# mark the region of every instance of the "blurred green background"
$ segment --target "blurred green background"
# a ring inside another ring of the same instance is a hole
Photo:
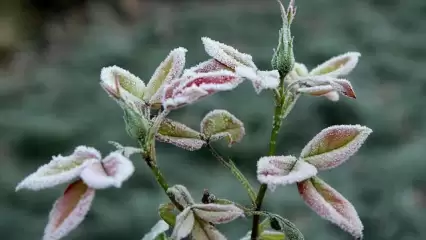
[[[244,52],[251,53],[260,68],[269,69],[272,50],[276,46],[280,19],[279,10],[274,0],[192,1],[146,1],[130,0],[104,1],[72,0],[3,0],[0,4],[0,207],[0,234],[5,239],[40,239],[52,204],[62,191],[62,187],[38,192],[22,191],[16,194],[13,189],[20,180],[58,153],[69,154],[78,144],[90,145],[102,150],[105,154],[113,149],[106,141],[112,140],[128,145],[134,144],[125,133],[121,110],[98,86],[101,67],[115,64],[127,69],[147,81],[157,66],[172,48],[179,46],[189,48],[187,67],[207,59],[199,37],[206,36],[234,46]],[[343,194],[355,205],[365,226],[365,239],[393,239],[397,240],[426,239],[426,158],[426,93],[425,69],[426,51],[426,0],[399,1],[395,0],[297,0],[298,12],[293,28],[296,59],[311,68],[333,56],[348,51],[360,51],[362,55],[359,65],[349,77],[357,93],[357,101],[344,98],[335,104],[323,98],[302,97],[289,117],[279,138],[278,154],[298,154],[306,142],[324,127],[336,124],[362,124],[374,129],[373,133],[359,153],[339,168],[320,173],[321,177]],[[167,201],[141,159],[133,156],[137,172],[122,188],[98,191],[93,207],[84,223],[66,239],[140,239],[158,219],[156,209],[159,204]],[[250,84],[246,83],[235,91],[221,93],[173,113],[174,118],[196,128],[205,113],[215,108],[228,109],[245,123],[247,134],[243,141],[232,148],[220,144],[219,151],[231,156],[256,186],[255,169],[257,158],[266,154],[273,109],[271,93],[256,95]],[[205,187],[216,195],[247,204],[247,196],[238,183],[207,151],[187,152],[169,145],[159,144],[159,164],[171,184],[185,184],[196,198],[200,198]],[[347,234],[315,215],[300,198],[294,185],[268,192],[264,208],[281,214],[296,223],[307,239],[324,240],[351,239]],[[232,239],[238,239],[246,233],[251,219],[243,219],[218,228]]]

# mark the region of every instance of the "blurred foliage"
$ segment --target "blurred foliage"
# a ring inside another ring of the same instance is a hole
[[[207,58],[199,38],[205,35],[234,46],[244,52],[251,53],[258,67],[268,69],[280,26],[279,12],[275,1],[176,1],[140,2],[137,8],[126,8],[144,16],[128,21],[116,3],[97,1],[84,3],[85,19],[80,27],[59,29],[66,33],[59,44],[47,37],[49,47],[37,52],[32,45],[26,45],[12,64],[0,71],[0,133],[1,173],[0,184],[0,232],[9,239],[32,239],[41,237],[51,205],[63,189],[14,193],[14,188],[19,181],[55,154],[71,152],[75,146],[82,144],[96,147],[106,152],[113,148],[106,142],[112,140],[129,145],[133,144],[125,134],[121,109],[109,99],[98,84],[101,67],[115,64],[127,69],[147,81],[157,66],[172,48],[179,46],[188,48],[188,67]],[[425,78],[426,40],[426,2],[421,0],[404,1],[390,0],[353,1],[349,0],[297,0],[298,12],[293,28],[296,60],[312,67],[335,55],[352,50],[362,52],[360,65],[349,78],[356,90],[358,99],[354,101],[344,99],[334,104],[323,98],[302,97],[289,117],[280,136],[278,153],[297,155],[305,144],[324,127],[335,124],[363,124],[375,130],[357,155],[337,169],[319,175],[354,203],[365,225],[365,239],[426,239],[426,228],[421,227],[426,219],[426,178],[425,172],[426,120],[426,83]],[[137,172],[122,188],[99,191],[93,207],[82,226],[71,234],[67,239],[140,239],[158,219],[156,208],[167,200],[141,160],[134,156]],[[272,96],[266,92],[256,96],[250,84],[246,83],[236,91],[219,94],[173,113],[174,118],[196,128],[205,113],[214,108],[227,109],[245,122],[248,135],[231,149],[222,144],[219,151],[233,158],[254,184],[256,160],[266,153],[272,114]],[[158,144],[159,163],[170,183],[186,185],[200,200],[205,187],[219,197],[226,197],[242,203],[250,203],[238,183],[207,151],[187,152],[165,144]],[[294,185],[268,193],[264,207],[294,221],[308,239],[323,240],[351,239],[345,233],[318,217],[303,204]],[[219,228],[235,240],[244,235],[250,224],[249,218]],[[29,37],[28,42],[36,41],[40,37]]]

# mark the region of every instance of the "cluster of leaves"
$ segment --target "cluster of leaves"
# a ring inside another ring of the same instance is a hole
[[[155,140],[166,142],[188,150],[196,150],[224,137],[230,145],[240,141],[245,133],[243,122],[225,110],[214,110],[207,114],[201,122],[200,132],[190,128],[182,123],[166,118],[169,112],[193,103],[218,92],[233,90],[246,79],[252,82],[254,89],[258,93],[265,89],[270,89],[275,92],[277,110],[274,118],[273,131],[277,132],[281,126],[280,121],[284,119],[293,107],[300,94],[309,94],[315,96],[324,96],[334,101],[338,101],[338,93],[355,99],[355,93],[349,81],[337,77],[347,75],[355,66],[359,58],[359,53],[348,53],[333,58],[309,72],[303,65],[294,61],[290,29],[296,10],[292,1],[286,11],[280,4],[283,18],[283,27],[280,32],[279,43],[272,61],[273,70],[269,71],[258,70],[250,55],[240,52],[234,48],[206,37],[202,38],[207,54],[212,58],[190,68],[184,70],[186,49],[182,48],[174,49],[159,66],[146,87],[142,80],[129,72],[116,66],[104,68],[101,72],[101,85],[105,90],[123,109],[127,133],[138,142],[140,148],[118,146],[118,150],[102,160],[99,153],[94,149],[80,146],[69,157],[55,156],[50,163],[40,168],[18,185],[17,190],[24,188],[35,190],[55,186],[62,183],[73,181],[64,194],[54,205],[45,232],[45,239],[58,239],[66,235],[82,221],[92,202],[95,189],[101,189],[113,186],[120,187],[123,181],[127,180],[134,171],[133,164],[127,159],[132,153],[141,152],[147,164],[153,171],[157,180],[170,197],[171,201],[181,213],[163,218],[169,226],[174,226],[172,239],[181,239],[189,235],[196,239],[221,239],[225,238],[213,225],[229,222],[245,214],[266,216],[272,228],[279,232],[263,229],[260,233],[261,238],[265,239],[273,234],[279,239],[286,237],[290,239],[303,239],[302,235],[288,220],[267,212],[260,212],[254,209],[245,207],[228,200],[195,204],[187,189],[180,185],[169,187],[156,165],[155,148]],[[260,158],[258,162],[258,180],[273,189],[277,185],[297,183],[299,191],[303,199],[313,210],[326,219],[331,221],[358,238],[362,237],[363,226],[352,204],[336,191],[316,176],[318,171],[335,167],[345,161],[357,151],[371,132],[369,128],[357,125],[340,125],[324,129],[307,144],[298,158],[291,156],[269,156]],[[168,229],[161,220],[149,235],[151,240],[158,237],[167,238],[163,232]],[[271,146],[276,141],[271,138]],[[252,191],[247,183],[245,187]]]

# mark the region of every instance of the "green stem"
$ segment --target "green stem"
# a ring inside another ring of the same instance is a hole
[[[247,179],[241,171],[235,166],[234,162],[230,159],[225,160],[210,144],[207,144],[207,147],[214,157],[220,161],[223,165],[231,171],[231,172],[243,186],[246,189],[249,196],[251,200],[253,205],[255,204],[256,196],[256,194],[251,185]]]

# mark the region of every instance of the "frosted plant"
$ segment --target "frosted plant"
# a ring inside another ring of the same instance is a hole
[[[96,190],[112,187],[119,188],[135,171],[133,164],[128,157],[139,152],[147,166],[151,169],[156,180],[170,201],[159,205],[158,212],[161,218],[141,240],[182,239],[186,238],[220,240],[226,238],[216,225],[224,224],[244,218],[252,218],[252,223],[243,239],[285,239],[293,240],[304,239],[303,235],[291,221],[281,216],[262,209],[262,204],[267,191],[283,185],[296,185],[303,201],[322,218],[331,222],[358,239],[362,238],[363,226],[354,206],[336,190],[319,178],[318,174],[322,171],[337,167],[354,155],[372,132],[368,127],[357,125],[343,125],[331,126],[321,131],[296,155],[279,156],[275,155],[277,147],[276,140],[283,121],[293,109],[300,96],[323,96],[333,101],[339,100],[339,95],[355,99],[355,92],[349,80],[344,79],[356,66],[361,54],[350,52],[331,58],[310,71],[303,63],[296,62],[293,50],[293,37],[290,28],[296,13],[295,2],[291,0],[287,9],[279,2],[283,26],[279,31],[278,43],[271,60],[272,69],[260,69],[256,66],[253,57],[219,41],[206,37],[201,39],[208,57],[204,62],[185,68],[186,48],[179,47],[171,51],[156,69],[148,82],[117,66],[104,67],[101,71],[100,84],[106,92],[123,110],[125,129],[130,137],[136,141],[135,146],[124,146],[115,142],[109,142],[117,149],[104,158],[95,148],[79,146],[69,156],[55,155],[50,162],[40,167],[17,185],[16,190],[26,189],[36,191],[67,183],[69,184],[64,193],[55,203],[49,216],[43,239],[48,240],[57,240],[66,236],[81,223],[92,205]],[[246,133],[243,121],[228,111],[221,109],[212,110],[202,118],[199,129],[194,129],[169,117],[169,113],[192,104],[214,94],[235,89],[245,81],[249,81],[258,95],[263,91],[272,91],[275,96],[275,108],[269,145],[269,152],[257,161],[257,179],[261,184],[257,193],[245,176],[230,159],[217,152],[213,145],[215,141],[227,141],[229,148],[243,140]],[[195,202],[189,190],[183,184],[170,186],[157,164],[155,142],[164,142],[191,151],[207,148],[216,159],[233,174],[247,192],[251,205],[245,206],[224,198],[219,198],[205,190],[200,203]]]

